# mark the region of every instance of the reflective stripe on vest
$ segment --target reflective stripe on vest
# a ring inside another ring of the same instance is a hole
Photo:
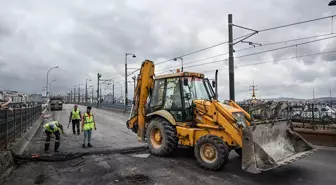
[[[91,112],[90,114],[90,118],[86,112],[84,115],[84,126],[83,130],[89,130],[94,128],[93,114]]]
[[[79,120],[80,118],[80,114],[78,108],[75,112],[74,108],[72,111],[72,119],[75,120]]]
[[[58,122],[56,121],[51,121],[53,122],[49,122],[44,125],[45,130],[49,132],[53,133],[59,130],[58,126]],[[52,129],[51,130],[50,125],[54,125],[54,129]]]

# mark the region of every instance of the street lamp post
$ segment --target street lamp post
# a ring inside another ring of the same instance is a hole
[[[177,61],[177,59],[180,59],[182,64],[181,71],[182,73],[183,71],[183,58],[182,57],[181,57],[174,58],[174,61]]]
[[[60,68],[58,67],[60,66],[57,66],[50,68],[47,73],[47,78],[46,91],[46,96],[48,99],[49,95],[48,90],[50,89],[48,87],[49,83],[48,79],[49,73],[52,69]]]
[[[128,55],[132,55],[133,58],[137,57],[136,56],[135,54],[127,53],[125,53],[125,109],[126,111],[126,107],[128,104],[128,100],[127,95],[128,97],[127,86],[127,57]]]
[[[336,6],[336,0],[331,0],[333,1],[330,1],[328,5],[331,6]]]
[[[51,84],[57,80],[52,80],[51,82],[50,80],[49,87],[50,90],[49,91],[50,94],[51,90]]]
[[[85,92],[85,103],[87,104],[88,95],[87,88],[87,81],[91,81],[91,79],[86,79],[86,83]]]

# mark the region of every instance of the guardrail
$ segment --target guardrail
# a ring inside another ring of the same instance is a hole
[[[42,113],[42,106],[40,105],[34,105],[36,106],[32,106],[20,108],[15,108],[11,110],[9,109],[0,110],[0,150],[5,149],[7,149],[10,142],[14,141],[15,143],[16,138],[22,136],[22,133],[26,132],[29,127],[33,125],[35,121],[39,118]]]

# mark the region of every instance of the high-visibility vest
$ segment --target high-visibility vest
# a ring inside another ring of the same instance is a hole
[[[51,121],[53,122],[49,122],[44,125],[45,130],[49,132],[54,133],[59,130],[59,125],[58,121]],[[50,125],[54,125],[54,127],[52,130],[50,126]]]
[[[89,130],[94,128],[93,114],[91,113],[90,112],[90,116],[89,118],[88,113],[85,113],[84,116],[84,126],[83,130]]]
[[[72,120],[80,120],[80,113],[78,109],[75,111],[73,108],[72,113]]]

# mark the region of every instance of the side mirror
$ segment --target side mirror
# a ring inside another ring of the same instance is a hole
[[[184,78],[183,81],[184,86],[188,86],[188,78]]]
[[[216,81],[212,81],[212,87],[215,88],[216,86]]]

